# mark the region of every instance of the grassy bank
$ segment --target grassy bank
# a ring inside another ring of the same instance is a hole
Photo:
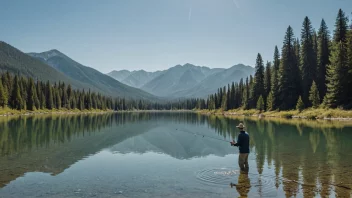
[[[110,110],[104,110],[94,109],[88,110],[70,109],[71,110],[65,109],[53,109],[51,110],[47,109],[30,111],[28,110],[16,110],[8,108],[0,108],[0,116],[4,116],[21,115],[26,115],[53,114],[81,114],[96,113],[113,112]]]
[[[352,120],[352,111],[349,111],[337,109],[307,109],[300,112],[298,110],[284,111],[277,111],[261,112],[257,110],[253,109],[249,110],[238,109],[234,110],[224,111],[220,110],[216,110],[208,111],[210,110],[205,110],[197,111],[203,114],[214,114],[231,115],[254,116],[258,116],[260,115],[266,117],[292,118],[313,119],[318,119],[341,120]]]

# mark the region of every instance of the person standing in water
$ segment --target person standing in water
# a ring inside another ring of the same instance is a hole
[[[240,130],[240,134],[238,136],[237,143],[234,141],[230,142],[231,144],[231,146],[238,146],[239,148],[239,157],[238,161],[240,169],[244,172],[248,172],[249,171],[248,158],[249,152],[250,154],[249,143],[250,139],[248,134],[244,129],[245,127],[242,122],[237,126],[236,127]]]

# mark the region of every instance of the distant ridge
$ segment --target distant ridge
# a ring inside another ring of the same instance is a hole
[[[40,53],[29,53],[27,54],[47,64],[71,78],[77,81],[86,85],[95,90],[98,90],[106,95],[122,97],[131,98],[145,99],[150,100],[154,100],[158,98],[153,95],[136,88],[128,86],[118,81],[113,78],[98,71],[92,68],[83,65],[73,60],[66,55],[55,49]]]
[[[122,70],[120,71],[113,71],[107,74],[128,85],[136,87],[158,96],[172,98],[181,98],[200,97],[204,98],[209,94],[214,93],[218,88],[233,82],[238,82],[241,78],[245,78],[254,73],[254,68],[252,67],[241,64],[235,65],[228,69],[220,68],[211,68],[203,66],[198,66],[189,63],[182,65],[177,65],[166,70],[154,72],[147,72],[143,70],[135,71]]]

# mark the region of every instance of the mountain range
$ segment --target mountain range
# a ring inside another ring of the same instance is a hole
[[[177,65],[166,70],[153,72],[148,72],[143,70],[135,71],[122,70],[120,71],[113,71],[107,74],[104,74],[90,67],[85,66],[75,61],[58,50],[54,50],[38,53],[24,53],[12,46],[4,42],[0,41],[0,72],[8,72],[34,78],[43,81],[57,82],[61,81],[71,85],[73,88],[89,90],[99,92],[104,95],[115,97],[122,97],[157,101],[162,99],[189,98],[200,97],[204,98],[210,94],[216,92],[218,88],[237,81],[254,73],[254,68],[240,64],[235,65],[228,69],[220,68],[211,68],[203,66],[197,66],[188,63],[184,65]]]
[[[233,82],[238,82],[241,78],[245,78],[254,73],[254,68],[252,67],[241,64],[235,65],[227,69],[221,68],[211,68],[203,66],[197,66],[188,63],[184,65],[177,65],[166,70],[153,72],[147,72],[143,70],[135,71],[122,70],[120,71],[113,71],[107,74],[117,80],[130,86],[139,88],[160,97],[183,98],[199,97],[203,98],[217,91],[217,88],[225,86]]]
[[[83,66],[57,50],[52,50],[40,53],[24,53],[12,46],[4,42],[0,41],[0,72],[9,72],[13,74],[17,74],[39,80],[44,81],[57,82],[61,81],[71,85],[73,88],[89,90],[95,91],[107,96],[118,97],[134,98],[150,100],[156,100],[160,98],[141,90],[124,84],[90,67]]]

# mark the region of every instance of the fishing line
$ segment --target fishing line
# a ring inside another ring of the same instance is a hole
[[[225,142],[230,143],[231,141],[226,140],[214,137],[201,134],[187,131],[176,129],[178,131],[183,132],[197,136],[202,136],[203,138],[205,137],[210,138],[216,140],[222,141]]]

